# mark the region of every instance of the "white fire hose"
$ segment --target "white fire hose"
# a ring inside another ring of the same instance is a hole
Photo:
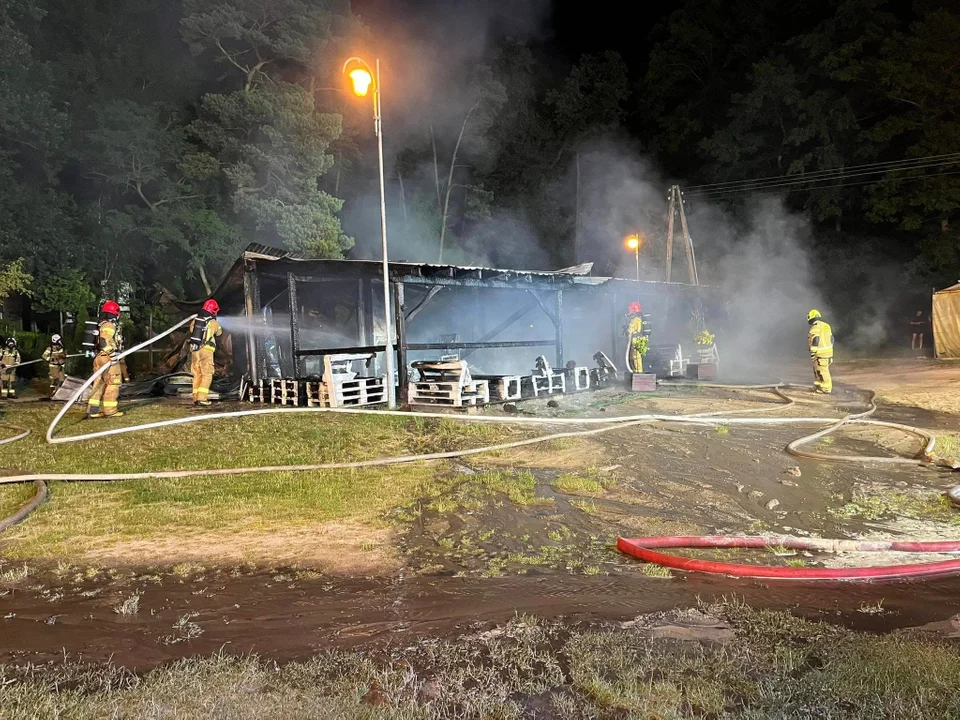
[[[240,417],[296,413],[330,413],[352,415],[385,415],[408,418],[433,418],[450,421],[548,425],[602,425],[591,429],[578,429],[477,448],[344,462],[209,469],[205,468],[127,473],[33,473],[0,477],[0,484],[35,482],[40,485],[50,481],[109,481],[216,476],[269,472],[297,472],[364,468],[396,464],[457,458],[532,445],[559,439],[591,436],[623,428],[655,422],[683,423],[705,425],[828,425],[824,429],[794,441],[786,448],[789,453],[820,460],[907,465],[922,465],[928,463],[936,441],[935,437],[928,431],[896,423],[867,419],[877,410],[871,394],[867,411],[848,415],[840,419],[827,417],[786,417],[766,418],[726,416],[721,411],[681,415],[646,414],[604,418],[541,418],[512,416],[454,415],[432,412],[316,407],[270,408],[203,414],[64,437],[53,437],[57,425],[85,391],[111,364],[107,364],[93,373],[65,404],[47,428],[46,439],[49,444],[70,443],[172,426]],[[821,455],[797,449],[853,423],[898,429],[921,437],[925,442],[921,458]],[[697,384],[732,389],[768,389],[784,400],[784,404],[738,411],[741,415],[767,412],[792,405],[796,402],[782,392],[783,383],[767,385],[741,385]],[[160,334],[117,355],[114,363],[170,334],[194,319],[194,314]],[[0,444],[15,442],[30,434],[30,430],[6,424],[19,432],[15,436],[0,440]],[[44,498],[38,493],[34,507]],[[0,521],[0,531],[7,525]]]

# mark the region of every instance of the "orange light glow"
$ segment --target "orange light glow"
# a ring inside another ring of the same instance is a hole
[[[367,95],[373,82],[371,74],[365,68],[356,68],[347,73],[353,84],[353,90],[356,95],[362,97]]]
[[[626,240],[626,247],[631,250],[638,250],[641,244],[641,239],[639,235],[630,235]]]

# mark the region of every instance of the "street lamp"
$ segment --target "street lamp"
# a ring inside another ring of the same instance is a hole
[[[379,59],[375,60],[376,74],[372,71],[369,65],[361,58],[355,56],[346,60],[341,73],[347,75],[352,84],[354,94],[360,97],[366,97],[372,85],[375,133],[378,141],[378,152],[381,230],[385,325],[386,384],[388,408],[396,408],[396,396],[394,382],[394,360],[392,338],[392,328],[390,308],[390,290],[386,223],[384,169],[383,154]]]
[[[635,252],[636,260],[636,279],[639,283],[640,276],[639,251],[642,245],[642,237],[638,234],[634,234],[627,237],[625,243],[627,248]]]

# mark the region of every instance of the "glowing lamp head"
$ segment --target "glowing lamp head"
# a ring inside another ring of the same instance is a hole
[[[357,96],[362,97],[367,95],[373,82],[371,74],[365,68],[356,68],[347,73],[352,83],[353,91]]]
[[[641,242],[639,235],[630,235],[626,240],[626,247],[631,250],[636,250],[640,248]]]

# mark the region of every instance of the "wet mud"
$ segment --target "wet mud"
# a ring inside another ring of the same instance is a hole
[[[142,671],[174,658],[221,651],[233,654],[255,653],[280,661],[304,658],[328,648],[413,642],[422,637],[451,636],[502,623],[519,614],[578,621],[626,620],[642,614],[736,597],[755,607],[782,609],[858,629],[879,630],[918,626],[944,620],[960,611],[960,580],[894,585],[831,585],[761,584],[694,576],[666,580],[645,577],[635,570],[626,568],[599,578],[552,573],[491,579],[463,578],[423,578],[376,580],[293,579],[293,573],[254,574],[235,577],[223,572],[160,585],[133,579],[126,583],[87,583],[52,602],[51,597],[65,588],[21,589],[0,598],[0,662],[37,663],[64,661],[110,662]],[[116,610],[133,592],[140,593],[138,612],[121,616]]]

